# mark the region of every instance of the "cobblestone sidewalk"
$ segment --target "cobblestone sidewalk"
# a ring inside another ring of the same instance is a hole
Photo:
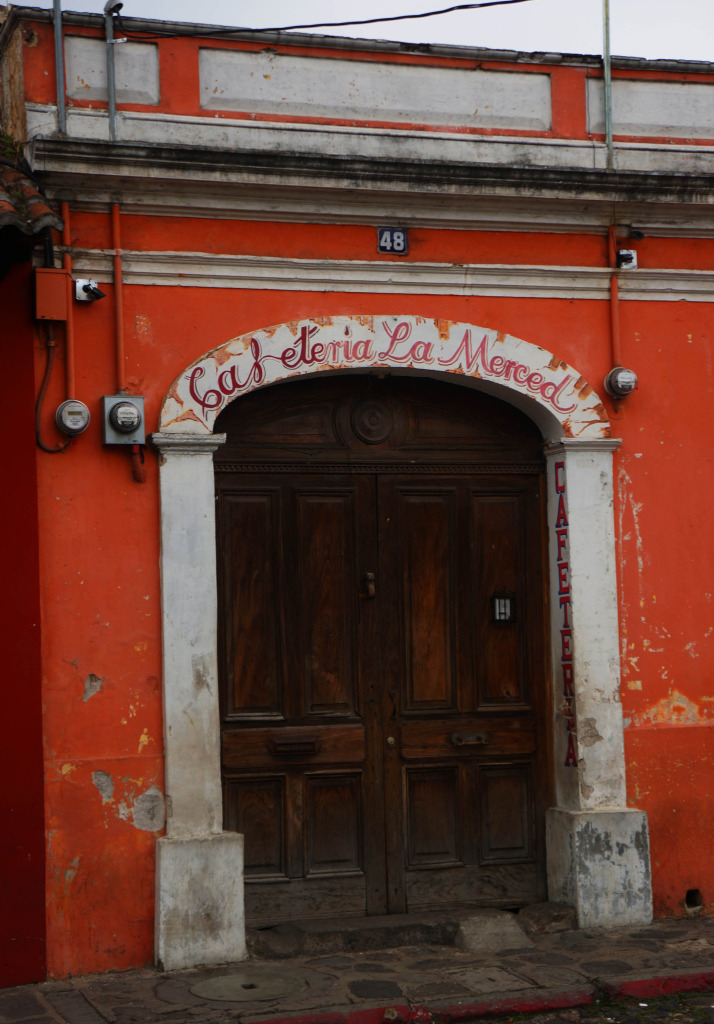
[[[526,1019],[532,1024],[647,1024],[658,1020],[681,1024],[714,1019],[714,997],[700,994],[714,989],[714,919],[659,921],[648,927],[610,931],[566,931],[555,934],[535,934],[517,948],[479,954],[436,944],[265,961],[253,958],[238,964],[169,973],[146,969],[57,981],[0,991],[0,1021],[4,1024],[309,1024],[381,1024],[405,1022],[446,1024],[489,1016],[493,1024]]]

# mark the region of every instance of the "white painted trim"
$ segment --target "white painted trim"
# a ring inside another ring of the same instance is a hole
[[[406,125],[399,128],[259,120],[212,116],[189,116],[124,110],[117,113],[116,124],[118,140],[129,143],[184,147],[189,152],[208,148],[217,152],[239,149],[262,153],[286,152],[295,155],[322,156],[329,145],[330,155],[358,159],[393,159],[396,152],[403,161],[429,161],[483,166],[547,168],[566,170],[605,170],[607,161],[607,147],[599,141],[524,135],[496,135],[475,131],[441,131]],[[616,169],[636,172],[681,173],[708,173],[714,148],[710,145],[691,145],[680,142],[618,142],[616,146]],[[67,136],[78,140],[109,141],[109,118],[105,109],[74,108],[67,112]],[[41,139],[57,131],[55,106],[27,103],[28,140]],[[186,168],[178,164],[161,166],[161,178],[185,180]],[[127,173],[134,177],[144,174],[144,169],[127,164]],[[252,172],[255,177],[263,177],[259,167]],[[206,172],[197,170],[195,176]]]
[[[539,298],[556,298],[610,301],[610,269],[590,267],[484,264],[461,265],[407,261],[356,260],[350,261],[297,259],[188,252],[158,252],[122,250],[124,284],[237,289],[297,291],[338,291],[383,293],[470,295]],[[714,297],[714,271],[704,270],[639,269],[619,273],[620,298],[624,301],[690,301],[711,302]],[[111,283],[113,250],[73,251],[75,271]]]
[[[570,195],[553,199],[553,189],[535,205],[495,190],[491,185],[479,183],[468,191],[457,187],[437,197],[423,192],[398,192],[382,197],[372,192],[319,188],[293,195],[285,187],[263,188],[255,184],[198,182],[189,199],[164,181],[144,180],[122,196],[121,204],[123,213],[185,219],[270,221],[322,225],[359,224],[376,225],[400,220],[411,228],[457,231],[485,230],[496,233],[539,231],[554,234],[606,235],[614,214],[611,200],[592,198],[574,201]],[[637,204],[618,201],[616,212],[626,238],[631,226],[645,230],[647,237],[714,238],[714,211],[705,205],[660,203]],[[101,183],[84,180],[81,192],[73,197],[72,208],[76,211],[105,214],[116,198],[116,192],[103,187]],[[67,195],[66,187],[59,191],[47,184],[47,195],[58,202]]]
[[[225,435],[177,434],[153,434],[151,440],[160,453],[162,628],[164,737],[166,768],[167,837],[174,838],[218,834],[222,829],[222,792],[220,770],[220,727],[218,702],[215,507],[213,495],[213,452],[225,439]]]

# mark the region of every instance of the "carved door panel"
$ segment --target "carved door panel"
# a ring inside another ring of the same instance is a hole
[[[292,404],[277,395],[255,414],[246,399],[240,421],[226,419],[230,442],[217,458],[223,763],[226,827],[245,833],[247,915],[254,923],[339,914],[392,913],[456,904],[511,906],[544,899],[542,821],[545,798],[542,728],[543,654],[543,594],[537,434],[509,442],[522,462],[502,456],[498,467],[458,463],[459,446],[470,455],[482,434],[512,417],[523,432],[520,415],[486,399],[473,426],[473,396],[444,404],[438,388],[424,382],[370,381],[368,401],[344,378],[338,382],[291,386]]]
[[[385,753],[385,790],[387,794],[389,907],[394,912],[473,903],[515,905],[542,899],[539,822],[543,811],[543,777],[535,752],[541,747],[533,683],[542,671],[538,646],[527,639],[542,634],[542,586],[537,557],[541,537],[537,478],[511,476],[498,478],[427,476],[379,478],[381,574],[385,604],[383,648],[389,655],[383,679],[388,692]]]
[[[367,753],[369,739],[364,716],[364,652],[376,641],[360,615],[361,565],[374,564],[375,528],[373,479],[361,476],[333,477],[281,473],[281,477],[241,476],[234,487],[221,492],[222,554],[224,568],[225,660],[223,751],[227,827],[244,832],[248,910],[258,919],[315,916],[328,912],[364,914],[367,903],[367,878],[375,875],[374,859],[383,861],[383,807],[369,797],[380,785]]]

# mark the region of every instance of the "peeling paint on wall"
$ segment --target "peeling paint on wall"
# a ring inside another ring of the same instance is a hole
[[[112,801],[114,788],[114,783],[110,774],[102,770],[98,770],[92,773],[92,781],[102,797],[102,804]]]
[[[90,673],[85,679],[85,685],[83,698],[83,702],[87,702],[90,698],[101,690],[105,677],[100,677],[93,673]]]
[[[204,688],[211,692],[211,667],[209,659],[203,655],[194,655],[192,658],[192,666],[193,684],[196,692],[200,692]]]
[[[164,827],[165,807],[163,795],[157,787],[153,786],[135,799],[132,810],[133,823],[139,830],[155,832],[159,831]]]
[[[631,716],[630,723],[635,726],[662,726],[711,724],[714,711],[707,708],[702,709],[691,700],[677,690],[673,690],[668,697],[662,699],[646,709]]]
[[[584,718],[579,724],[578,731],[579,739],[581,746],[589,747],[603,740],[602,736],[599,732],[594,718]]]
[[[634,539],[635,554],[637,569],[637,602],[640,609],[644,609],[644,579],[643,574],[645,562],[644,548],[639,520],[642,504],[632,498],[633,484],[624,464],[620,464],[617,475],[618,509],[618,527],[617,531],[618,559],[621,571],[627,566],[628,554],[631,549],[630,543]],[[622,622],[621,635],[623,671],[627,675],[627,659],[628,623],[630,607],[623,598],[621,605]],[[641,616],[641,622],[646,620]]]
[[[78,869],[80,859],[77,855],[71,862],[69,867],[64,871],[65,892],[69,891],[69,887],[76,876]]]

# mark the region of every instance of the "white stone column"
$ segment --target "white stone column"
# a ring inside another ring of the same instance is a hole
[[[613,502],[613,452],[620,441],[566,439],[547,445],[552,658],[554,685],[555,807],[547,813],[547,833],[549,899],[575,905],[580,927],[604,927],[648,923],[652,917],[649,847],[646,814],[626,806],[625,756],[620,689],[619,628]]]
[[[226,436],[167,433],[152,434],[151,441],[160,453],[163,703],[166,774],[167,836],[157,840],[155,944],[155,960],[166,970],[241,959],[246,955],[243,904],[243,836],[222,831],[222,806],[217,658],[217,606],[215,515],[213,453]]]

